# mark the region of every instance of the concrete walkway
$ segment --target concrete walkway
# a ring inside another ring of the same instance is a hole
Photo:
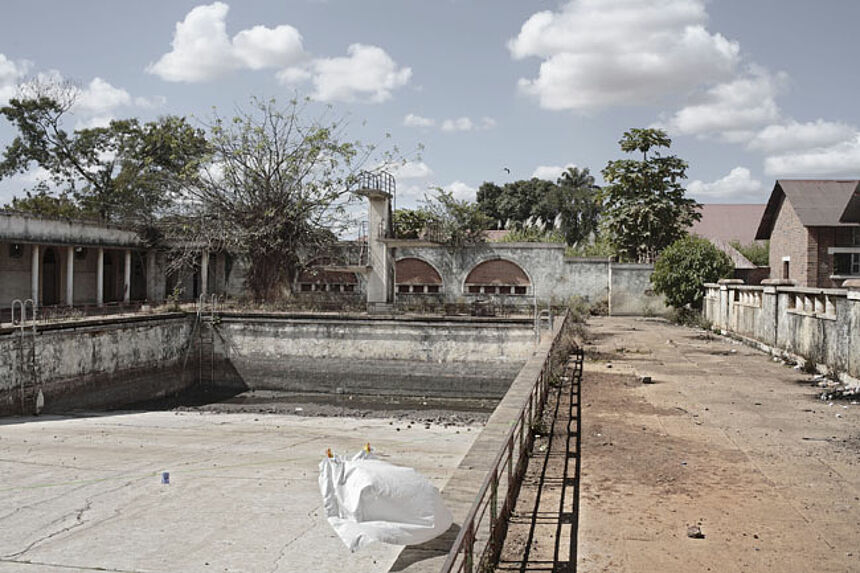
[[[394,562],[402,547],[378,544],[351,555],[322,516],[317,465],[327,446],[340,453],[353,453],[369,442],[384,459],[418,469],[440,488],[468,449],[480,428],[410,425],[404,421],[344,418],[310,418],[276,415],[147,412],[78,417],[2,420],[0,431],[0,571],[60,573],[81,570],[136,572],[342,572],[386,571]],[[170,471],[170,485],[160,484],[160,471]]]
[[[755,350],[709,333],[645,319],[604,318],[590,321],[591,342],[586,347],[586,365],[582,388],[582,462],[578,572],[638,573],[680,571],[817,573],[860,572],[860,406],[847,401],[829,403],[819,400],[810,377]],[[642,384],[641,376],[650,376],[653,384]]]

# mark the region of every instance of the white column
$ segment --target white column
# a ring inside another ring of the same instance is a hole
[[[126,303],[130,302],[130,294],[131,266],[132,256],[131,250],[125,250],[124,273],[124,287],[123,302]]]
[[[97,253],[97,264],[96,283],[97,305],[102,308],[104,301],[104,249],[100,247]]]
[[[207,295],[208,279],[209,253],[208,249],[204,249],[201,254],[200,277],[200,295]]]
[[[40,275],[39,271],[40,267],[40,246],[36,244],[32,245],[31,270],[31,297],[34,302],[34,306],[39,306],[40,282]]]
[[[73,295],[74,297],[74,246],[67,247],[66,260],[66,304],[73,307],[74,303]]]

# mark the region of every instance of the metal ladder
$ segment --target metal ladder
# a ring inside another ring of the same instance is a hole
[[[209,295],[201,295],[198,301],[197,317],[198,329],[198,383],[203,385],[210,386],[214,384],[215,349],[215,333],[216,311],[219,301],[218,296],[213,293]],[[208,369],[204,367],[204,355],[209,357],[209,365]]]
[[[542,324],[546,324],[548,330],[551,334],[553,330],[553,317],[550,309],[544,309],[537,312],[537,307],[535,307],[536,312],[534,322],[534,327],[536,340],[536,344],[540,344],[541,334],[541,328]]]
[[[26,406],[27,388],[35,389],[39,384],[39,377],[36,348],[36,333],[37,308],[33,299],[14,299],[11,304],[12,323],[18,327],[15,337],[14,359],[15,363],[13,375],[18,380],[20,391],[21,415],[27,414]],[[34,412],[39,414],[44,404],[44,397],[41,388],[37,388]],[[28,306],[30,310],[30,318],[28,326]],[[16,323],[16,309],[18,318]]]

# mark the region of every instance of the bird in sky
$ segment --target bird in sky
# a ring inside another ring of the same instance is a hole
[[[502,169],[508,174],[512,173],[511,172],[511,170],[509,168],[505,167]]]

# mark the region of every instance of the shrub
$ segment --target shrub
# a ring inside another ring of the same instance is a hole
[[[703,284],[731,276],[733,269],[733,263],[729,257],[704,238],[688,236],[676,241],[664,250],[657,260],[651,280],[657,292],[664,295],[668,304],[676,308],[688,307],[700,309],[703,296]]]
[[[748,244],[742,244],[738,240],[730,241],[730,245],[740,252],[751,262],[757,266],[761,267],[765,267],[769,266],[769,241],[754,241]]]

